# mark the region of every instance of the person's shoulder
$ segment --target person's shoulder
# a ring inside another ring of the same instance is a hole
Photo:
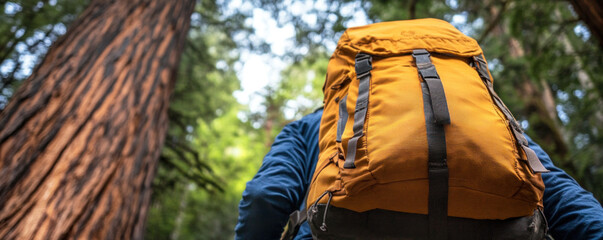
[[[304,127],[317,128],[320,124],[321,119],[323,111],[323,110],[322,106],[312,113],[309,114],[296,121],[301,126],[299,127]]]
[[[306,115],[300,119],[292,122],[288,124],[285,128],[291,128],[296,129],[301,133],[306,133],[311,132],[318,131],[320,124],[323,111],[322,107],[316,110],[312,113]]]

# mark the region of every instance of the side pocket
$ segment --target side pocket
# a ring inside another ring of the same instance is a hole
[[[336,141],[339,143],[343,142],[342,141],[342,136],[345,129],[349,114],[348,115],[347,104],[347,95],[343,97],[343,98],[339,103],[339,117],[337,125],[337,134]]]
[[[320,175],[320,174],[329,164],[334,163],[336,164],[334,158],[336,158],[339,153],[337,152],[335,153],[333,153],[326,161],[320,162],[319,161],[320,166],[319,164],[315,169],[315,173],[313,177],[311,182],[315,182],[317,177]]]

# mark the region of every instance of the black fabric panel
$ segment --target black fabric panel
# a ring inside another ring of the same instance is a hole
[[[314,236],[319,240],[362,239],[413,239],[422,240],[430,238],[427,226],[429,221],[428,215],[407,213],[376,209],[364,212],[357,212],[342,208],[329,206],[327,217],[325,223],[328,227],[328,231],[324,232],[319,229],[322,224],[326,204],[319,204],[308,211],[308,220]],[[519,239],[542,240],[546,233],[546,224],[542,211],[536,210],[533,215],[503,220],[482,220],[453,217],[447,217],[447,225],[441,227],[442,231],[447,232],[446,237],[450,240],[494,239],[495,240]]]

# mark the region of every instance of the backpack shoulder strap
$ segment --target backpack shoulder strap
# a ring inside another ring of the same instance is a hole
[[[306,222],[307,218],[307,212],[305,211],[296,210],[291,214],[281,237],[281,240],[293,240],[299,231],[300,228],[303,223]]]

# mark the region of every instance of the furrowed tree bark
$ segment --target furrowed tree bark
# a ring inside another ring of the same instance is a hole
[[[0,116],[0,239],[142,239],[151,193],[151,186],[168,124],[167,112],[169,100],[195,1],[191,0],[131,0],[123,1],[93,0],[69,31],[50,48],[46,56],[14,96]]]

